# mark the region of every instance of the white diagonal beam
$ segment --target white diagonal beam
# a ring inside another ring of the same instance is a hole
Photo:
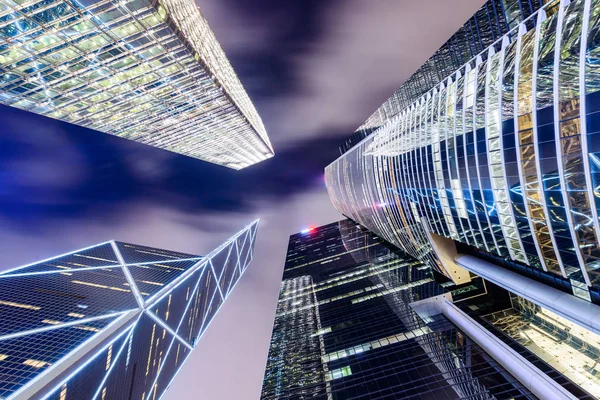
[[[252,235],[252,237],[250,245],[250,260],[244,266],[244,271],[251,260],[252,262],[253,256],[254,248],[256,244],[257,227],[251,231]]]
[[[204,257],[195,264],[169,283],[161,288],[160,290],[145,301],[145,308],[149,308],[153,306],[167,295],[176,287],[193,275],[197,271],[201,268],[205,268],[207,263],[207,259],[208,258]]]
[[[243,262],[244,268],[250,262],[248,259],[251,253],[253,246],[253,238],[252,238],[248,246],[249,246],[248,250],[244,259],[244,264]],[[243,248],[242,249],[243,251]],[[251,261],[251,258],[250,259]]]
[[[219,280],[220,282],[221,277],[222,277],[225,271],[225,269],[229,260],[233,247],[234,246],[229,246],[229,248],[227,256],[225,261],[223,264],[223,268],[220,275]],[[237,239],[236,241],[233,243],[237,243]]]
[[[150,311],[146,310],[145,313],[158,324],[162,327],[173,336],[173,337],[178,339],[183,344],[191,350],[194,348],[187,341],[182,338],[170,327],[160,318],[157,315]]]
[[[220,287],[220,281],[217,277],[216,273],[215,273],[213,265],[211,260],[209,259],[208,261],[212,272],[214,277],[215,277],[216,285],[222,299],[223,301],[225,298]]]
[[[110,241],[111,245],[120,264],[133,294],[140,308],[144,308],[144,302],[143,298],[135,281],[128,268],[118,247],[114,241]]]
[[[185,307],[185,309],[175,331],[179,336],[179,331],[183,322],[187,318],[187,313],[195,297],[200,283],[207,270],[206,267],[201,273],[199,278]],[[162,362],[159,366],[157,373],[147,398],[151,398],[154,390],[155,390],[158,379],[166,362],[171,349],[176,339],[174,335],[166,352],[166,356]]]
[[[97,247],[110,243],[110,242],[105,242],[73,251],[56,256],[32,263],[4,271],[0,274],[4,275],[17,270],[40,264],[60,258],[91,249]]]
[[[206,320],[208,316],[208,312],[207,314],[203,315],[203,317],[200,329],[198,335],[202,335],[201,334],[205,329]],[[207,308],[207,310],[210,309],[213,303],[217,293],[216,294],[216,290],[213,294],[209,304]],[[215,311],[212,316],[211,319],[212,321],[212,317],[214,317],[216,313],[216,311]],[[222,300],[221,305],[223,302]]]
[[[74,272],[95,270],[104,269],[119,268],[122,266],[119,264],[111,264],[102,266],[78,268],[62,269],[53,270],[11,274],[6,275],[2,274],[0,275],[0,279],[7,278],[29,276],[52,274],[62,273],[67,272]],[[199,261],[203,259],[203,257],[194,257],[196,258],[179,259],[175,260],[161,261],[153,261],[147,262],[133,263],[127,264],[128,267],[137,266],[142,266],[155,264],[159,263],[164,264],[177,262],[190,261]]]
[[[7,400],[28,400],[42,398],[48,394],[47,389],[50,386],[55,387],[54,383],[62,376],[78,365],[82,360],[92,359],[92,354],[96,354],[98,350],[99,346],[103,346],[108,341],[112,342],[115,338],[115,334],[119,337],[136,323],[140,315],[140,310],[136,309],[127,312],[119,317],[101,331],[95,334],[88,339],[41,373],[10,396]]]
[[[91,322],[110,318],[119,316],[131,311],[133,310],[127,310],[121,312],[113,313],[79,320],[53,325],[17,332],[0,336],[0,341],[12,339],[19,337],[41,333],[58,329],[76,326]]]
[[[221,252],[221,251],[249,229],[258,224],[259,218],[243,228],[204,257],[198,261],[195,265],[191,267],[148,299],[146,301],[146,309],[151,304],[155,304],[157,300],[155,299],[160,299],[166,295],[173,287],[177,286],[190,275],[200,268],[204,267],[208,261]],[[213,273],[214,277],[218,281],[217,275]]]
[[[92,398],[92,400],[97,399],[110,374],[114,368],[118,361],[122,353],[134,331],[137,324],[134,324],[131,328],[127,337],[123,342],[118,351],[107,371],[98,388]],[[95,354],[99,354],[102,352],[100,351]]]

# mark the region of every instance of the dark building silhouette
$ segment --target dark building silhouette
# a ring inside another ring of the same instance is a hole
[[[544,313],[531,304],[494,285],[475,277],[468,284],[456,285],[430,267],[402,252],[349,219],[293,235],[290,239],[261,396],[263,400],[291,399],[534,399],[540,388],[530,388],[517,379],[498,361],[489,346],[505,346],[515,352],[515,360],[522,360],[548,378],[545,387],[552,389],[558,398],[594,398],[559,370],[541,360],[515,332],[518,327],[525,333],[553,336],[561,329],[566,333],[570,328],[559,328],[540,322]],[[571,343],[557,350],[547,343],[548,353],[569,350],[584,357],[587,350],[582,344]],[[473,339],[471,329],[484,329],[496,339],[487,338],[488,342]],[[600,343],[596,335],[587,348],[597,353]]]

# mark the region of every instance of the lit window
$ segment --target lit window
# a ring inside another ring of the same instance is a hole
[[[138,281],[140,282],[152,285],[159,286],[164,286],[164,284],[157,282],[141,280],[142,281]]]
[[[88,326],[82,325],[80,326],[75,326],[74,328],[87,331],[96,332],[100,332],[100,329]]]
[[[317,336],[323,335],[332,331],[332,329],[331,327],[327,327],[327,328],[320,329],[312,335],[311,335],[312,337]]]
[[[332,380],[348,376],[350,376],[352,373],[350,366],[346,366],[339,369],[337,369],[330,371],[327,375],[326,380]]]
[[[108,349],[107,356],[106,365],[105,369],[107,370],[110,368],[112,355],[112,344],[111,344]]]
[[[169,294],[168,302],[167,307],[167,309],[165,315],[165,321],[168,321],[169,315],[170,306],[171,304],[172,294]]]
[[[74,254],[74,256],[79,257],[102,261],[105,261],[112,264],[116,262],[115,261],[102,258],[85,255],[79,254]]]
[[[67,384],[64,384],[61,389],[59,397],[59,400],[66,400],[67,390]]]
[[[41,307],[30,305],[18,303],[7,301],[0,301],[0,305],[4,305],[9,306],[20,308],[35,310],[39,310],[42,308]]]
[[[48,363],[43,361],[31,359],[27,359],[29,360],[24,361],[23,364],[26,365],[36,368],[40,368],[45,366],[49,364]]]
[[[89,286],[100,288],[108,289],[116,291],[125,292],[130,292],[130,290],[126,289],[98,284],[95,283],[73,280],[72,283]]]

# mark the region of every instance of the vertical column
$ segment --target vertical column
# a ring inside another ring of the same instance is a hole
[[[387,176],[382,177],[388,187],[387,193],[390,194],[388,203],[383,204],[382,207],[387,210],[393,218],[393,225],[395,234],[399,240],[407,241],[406,234],[407,228],[402,225],[404,216],[400,214],[404,211],[397,209],[404,206],[400,203],[393,203],[393,197],[390,192],[396,195],[396,200],[401,198],[397,196],[402,196],[402,185],[397,184],[399,178],[398,176],[402,170],[399,159],[399,154],[402,150],[401,141],[406,119],[406,109],[405,112],[401,113],[399,118],[395,118],[391,135],[391,142],[388,146],[390,155],[387,161],[389,170]]]
[[[521,47],[519,67],[519,76],[517,90],[518,98],[516,116],[517,114],[519,152],[521,165],[522,190],[533,228],[533,238],[541,252],[540,254],[542,263],[546,270],[558,275],[565,276],[560,256],[556,250],[556,246],[546,215],[545,199],[540,189],[541,176],[539,169],[539,162],[537,148],[537,132],[535,108],[535,101],[537,66],[536,42],[538,43],[541,21],[537,20],[536,29],[523,34],[521,38]]]
[[[437,101],[437,90],[435,87],[431,93],[432,94],[428,94],[427,121],[428,126],[427,129],[428,145],[425,149],[425,156],[427,168],[428,178],[430,186],[430,191],[431,201],[433,208],[433,212],[438,229],[437,230],[438,234],[442,236],[449,236],[441,214],[440,213],[439,199],[435,169],[433,156],[435,144],[437,137],[435,133],[435,105]]]
[[[545,11],[541,10],[537,16],[534,44],[533,57],[533,65],[531,74],[532,78],[531,109],[531,119],[532,123],[534,147],[533,151],[535,159],[536,175],[535,187],[541,203],[540,217],[545,217],[542,221],[542,231],[546,241],[550,238],[550,250],[546,244],[539,243],[545,255],[553,256],[556,258],[546,263],[549,270],[555,274],[566,278],[567,276],[560,251],[558,243],[555,236],[549,212],[545,194],[543,190],[543,178],[540,158],[543,156],[539,153],[540,143],[538,132],[537,93],[538,71],[538,67],[540,48],[540,40],[542,27],[546,17]],[[558,263],[558,270],[556,263]]]
[[[522,243],[518,234],[511,206],[509,202],[509,195],[507,189],[502,142],[502,134],[501,115],[502,99],[500,91],[501,78],[503,74],[504,54],[505,49],[508,44],[508,38],[504,39],[499,53],[493,54],[494,49],[490,48],[488,59],[488,69],[486,87],[486,126],[488,145],[488,159],[492,189],[503,233],[512,259],[528,264],[527,258],[524,252]]]
[[[524,206],[531,232],[531,237],[537,251],[540,263],[539,267],[547,272],[546,258],[540,246],[539,233],[539,227],[532,216],[531,206],[539,206],[539,201],[532,197],[535,191],[528,192],[528,185],[536,182],[531,172],[535,167],[533,140],[533,135],[531,127],[531,64],[531,60],[533,53],[533,47],[534,31],[530,31],[527,35],[525,25],[520,25],[515,60],[514,85],[514,119],[516,139],[517,157]],[[528,72],[529,76],[522,77],[523,72]],[[523,60],[523,55],[530,57]],[[525,178],[529,176],[529,181]],[[532,265],[537,267],[537,263]]]
[[[538,163],[538,177],[548,228],[557,252],[560,256],[561,265],[567,277],[582,281],[580,263],[576,254],[580,252],[575,247],[568,222],[559,178],[556,148],[555,128],[553,119],[554,111],[553,106],[554,102],[553,89],[555,42],[559,5],[556,1],[554,6],[541,11],[538,21],[539,27],[534,52],[536,56],[537,64],[534,74],[533,116],[534,138]],[[543,19],[546,10],[550,17]]]
[[[477,175],[477,189],[474,194],[474,197],[479,197],[484,218],[479,217],[482,222],[483,230],[491,244],[493,243],[493,250],[499,255],[504,256],[503,251],[507,251],[502,237],[497,237],[490,215],[493,209],[493,199],[485,195],[489,185],[483,185],[483,179],[490,179],[487,175],[487,160],[485,140],[485,82],[486,78],[487,64],[478,57],[478,62],[476,66],[476,83],[474,113],[474,157]]]
[[[444,119],[445,113],[443,109],[445,108],[445,100],[447,93],[447,89],[442,82],[440,86],[440,92],[437,101],[438,102],[437,107],[437,122],[434,128],[433,153],[434,165],[438,190],[438,195],[445,221],[450,233],[450,237],[455,240],[460,240],[452,216],[448,199],[447,190],[445,186],[441,152],[442,141],[445,140],[445,123]]]
[[[474,136],[475,126],[474,116],[477,67],[473,70],[469,64],[466,67],[465,90],[465,100],[464,111],[465,115],[464,132],[464,153],[466,168],[466,176],[470,200],[472,205],[473,217],[478,228],[477,237],[482,244],[488,253],[493,246],[490,237],[486,235],[483,229],[477,203],[480,196],[475,196],[478,187],[477,178],[477,168],[475,160],[476,152]]]
[[[419,135],[417,139],[417,144],[416,149],[418,161],[416,167],[420,176],[422,199],[423,207],[429,223],[428,226],[433,228],[435,232],[439,235],[436,218],[433,212],[434,208],[431,202],[431,185],[428,173],[424,170],[429,167],[426,158],[426,150],[430,144],[430,134],[428,120],[428,110],[431,99],[430,94],[426,94],[428,95],[423,99],[420,114],[420,126]]]
[[[450,76],[447,81],[447,90],[446,101],[444,107],[444,113],[446,140],[440,142],[442,163],[445,159],[444,177],[451,214],[457,228],[459,228],[458,235],[462,242],[469,244],[463,224],[463,218],[467,218],[464,203],[460,189],[460,185],[456,177],[455,140],[455,108],[457,84]]]
[[[591,207],[594,214],[594,222],[598,222],[598,210],[600,206],[600,131],[599,127],[600,119],[600,69],[600,43],[598,39],[600,34],[600,0],[587,0],[584,11],[584,20],[582,48],[580,71],[580,81],[584,88],[582,92],[582,114],[581,118],[582,124],[582,144],[585,163],[589,168],[586,172],[588,192],[592,202]]]
[[[390,158],[390,175],[382,178],[389,180],[395,194],[396,202],[394,209],[397,222],[396,225],[396,232],[399,240],[403,242],[405,247],[410,249],[411,254],[416,254],[417,250],[415,245],[416,239],[413,235],[410,220],[410,215],[406,208],[407,201],[406,192],[403,176],[403,167],[400,159],[400,155],[402,151],[402,141],[410,116],[409,110],[405,110],[401,115],[401,117],[394,126],[393,135],[394,147],[393,154]]]
[[[489,167],[490,161],[488,131],[487,123],[489,119],[490,112],[490,102],[488,98],[490,75],[491,72],[498,73],[499,63],[494,64],[494,50],[491,46],[485,66],[485,71],[478,80],[478,112],[482,113],[477,118],[477,159],[479,163],[479,169],[482,194],[488,213],[488,218],[492,232],[496,241],[499,254],[506,258],[511,258],[511,253],[508,248],[498,209],[498,204],[495,199],[494,187],[492,185],[492,172]],[[490,131],[499,136],[499,129]],[[497,140],[491,140],[492,145],[497,145]],[[496,101],[491,106],[496,107]],[[494,67],[492,70],[492,63]]]
[[[596,234],[596,239],[600,241],[600,228],[597,209],[595,204],[594,187],[592,181],[590,162],[588,155],[588,135],[586,115],[587,109],[587,103],[586,94],[587,90],[586,79],[586,61],[588,53],[587,50],[589,27],[591,12],[592,0],[582,0],[584,3],[584,9],[582,19],[580,47],[579,68],[579,81],[581,86],[580,95],[580,122],[581,126],[582,158],[584,169],[584,175],[586,179],[587,195],[590,207],[591,215],[593,221]],[[593,5],[597,8],[600,4],[595,0]],[[597,18],[598,10],[594,13]]]
[[[588,188],[585,175],[584,156],[582,146],[580,89],[581,89],[580,75],[577,67],[581,65],[580,55],[581,51],[580,36],[585,3],[581,0],[575,0],[567,5],[563,1],[559,10],[555,55],[554,108],[557,160],[558,158],[559,173],[569,224],[572,230],[572,235],[582,260],[582,274],[588,285],[600,281],[600,272],[597,267],[600,251],[598,243],[597,223],[593,220]]]
[[[473,214],[472,210],[472,204],[471,195],[469,190],[465,190],[468,185],[465,181],[465,177],[466,171],[465,167],[464,144],[464,129],[465,117],[464,108],[465,82],[466,78],[459,69],[456,73],[456,93],[454,117],[454,155],[453,153],[455,172],[455,176],[452,182],[452,187],[457,202],[461,207],[460,216],[465,222],[467,243],[477,246],[481,244],[476,238],[470,213]]]

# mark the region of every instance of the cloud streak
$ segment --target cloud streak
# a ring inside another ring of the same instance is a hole
[[[375,2],[360,0],[332,1],[274,2],[270,0],[254,0],[250,1],[224,0],[217,4],[211,0],[195,0],[205,14],[234,65],[235,69],[240,72],[252,98],[256,102],[277,151],[292,146],[303,140],[335,135],[341,140],[347,137],[421,65],[483,4],[484,0],[433,0],[411,1],[383,0]]]

